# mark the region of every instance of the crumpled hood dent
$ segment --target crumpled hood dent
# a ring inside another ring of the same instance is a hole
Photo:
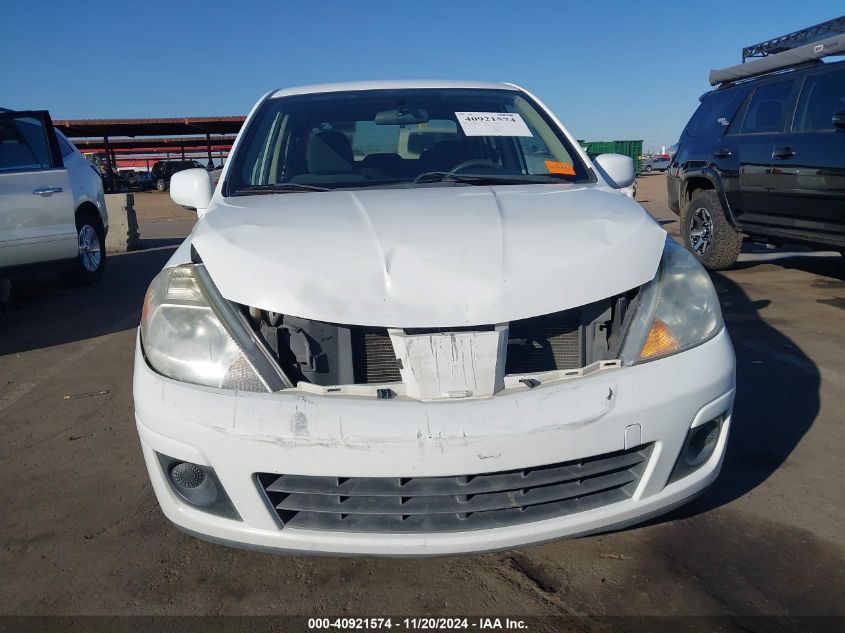
[[[603,187],[571,185],[498,186],[494,187],[440,187],[409,189],[383,189],[251,196],[219,200],[196,225],[190,239],[223,296],[235,302],[310,319],[348,324],[394,327],[447,327],[501,323],[576,307],[632,289],[654,278],[666,234],[635,201]]]

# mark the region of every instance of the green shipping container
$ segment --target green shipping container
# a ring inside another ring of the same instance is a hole
[[[577,140],[580,146],[586,148],[588,155],[592,158],[603,153],[616,153],[629,156],[634,160],[637,173],[640,173],[642,166],[641,160],[643,141],[639,140],[594,141],[587,141]]]

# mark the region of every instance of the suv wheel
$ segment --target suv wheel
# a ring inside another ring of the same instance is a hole
[[[158,191],[162,191],[162,192],[166,190],[166,184],[164,180],[159,178],[156,182],[156,188]]]
[[[78,252],[77,262],[74,272],[75,279],[80,283],[86,284],[95,282],[102,276],[106,262],[105,235],[101,220],[89,213],[81,215],[77,220]]]
[[[694,193],[690,202],[681,215],[681,229],[685,245],[689,251],[693,253],[705,267],[711,270],[723,270],[729,268],[737,261],[742,246],[742,234],[736,231],[728,221],[717,194],[714,190],[699,190]]]
[[[646,165],[645,167],[645,171],[648,172],[652,171],[653,168],[652,165]]]

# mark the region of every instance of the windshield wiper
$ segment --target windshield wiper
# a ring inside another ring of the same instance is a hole
[[[540,184],[561,182],[561,179],[548,175],[494,174],[466,174],[441,171],[432,171],[419,174],[413,181],[414,185],[426,183],[439,182],[446,180],[476,185],[497,184]]]
[[[330,191],[330,188],[304,184],[287,182],[283,183],[260,185],[254,185],[241,188],[235,191],[232,195],[236,196],[243,195],[255,195],[290,192],[323,191]]]

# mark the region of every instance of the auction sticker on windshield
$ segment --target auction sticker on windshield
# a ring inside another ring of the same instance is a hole
[[[455,112],[457,119],[466,136],[508,136],[529,137],[533,136],[527,125],[518,113],[474,112]]]
[[[550,173],[570,175],[577,175],[572,164],[567,162],[545,161],[546,168]]]

